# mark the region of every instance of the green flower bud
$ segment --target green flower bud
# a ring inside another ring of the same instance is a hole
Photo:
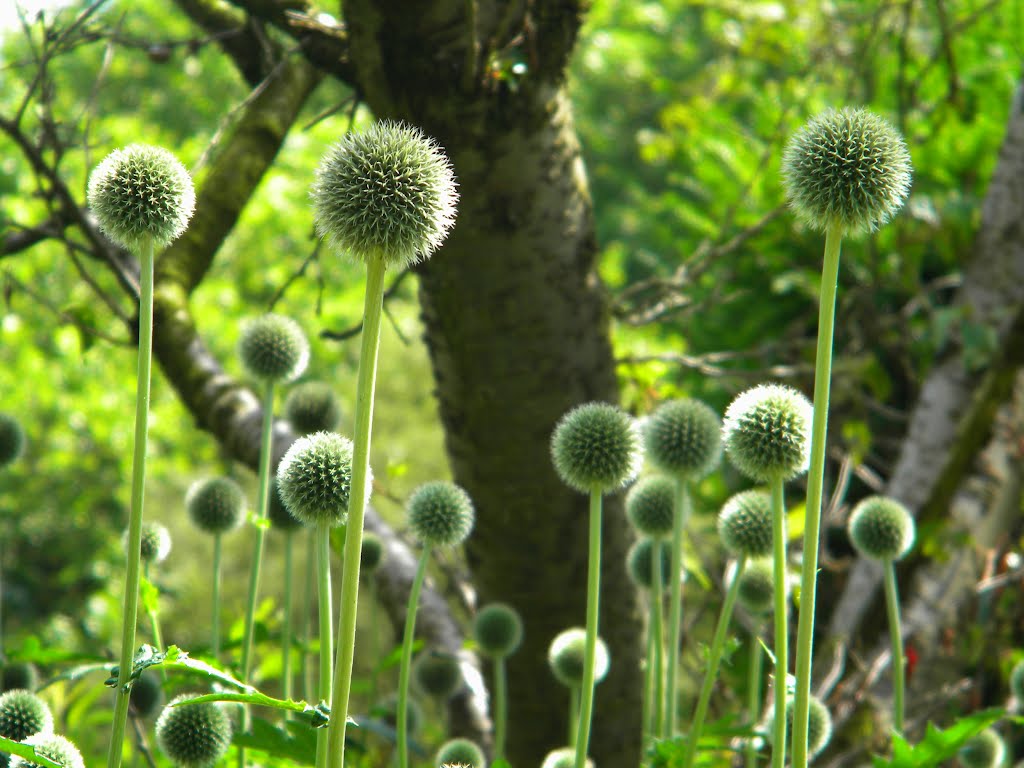
[[[995,730],[988,728],[970,739],[961,747],[957,754],[959,760],[965,768],[996,768],[1002,764],[1005,757],[1006,747],[1004,741]]]
[[[552,751],[547,754],[543,760],[541,768],[574,768],[575,764],[575,760],[576,750],[572,748],[561,748]],[[594,768],[594,762],[588,757],[585,763],[585,768]]]
[[[182,694],[171,700],[162,712],[156,723],[156,740],[162,752],[176,768],[210,768],[223,758],[229,748],[232,736],[232,727],[228,715],[218,703],[210,702],[178,704],[198,694]]]
[[[644,428],[645,450],[653,465],[670,476],[695,479],[707,474],[717,466],[721,456],[721,419],[707,404],[695,399],[679,399],[663,403],[648,418]]]
[[[882,496],[871,496],[858,503],[851,514],[848,523],[848,530],[851,542],[862,556],[874,559],[895,561],[903,558],[912,548],[915,537],[915,527],[913,519],[905,506],[893,499]]]
[[[808,757],[813,758],[827,746],[832,737],[832,719],[827,707],[818,699],[812,696],[809,700],[808,721]],[[787,734],[792,734],[795,700],[790,698],[786,704]],[[769,744],[774,734],[774,729],[769,729]]]
[[[473,741],[463,738],[455,738],[444,743],[437,753],[434,762],[435,766],[466,766],[470,768],[486,768],[487,764],[482,749]]]
[[[269,496],[267,509],[268,517],[273,528],[286,532],[294,530],[302,526],[302,522],[293,516],[285,506],[281,496],[276,476],[270,479]]]
[[[130,693],[130,705],[136,716],[146,719],[152,717],[162,706],[164,702],[164,696],[161,684],[157,676],[150,672],[143,672],[137,679],[132,682]]]
[[[360,570],[361,574],[371,574],[378,569],[383,560],[385,552],[383,542],[378,535],[365,531],[364,532],[361,544],[360,559]]]
[[[586,632],[584,628],[571,628],[560,633],[556,636],[549,647],[548,662],[553,673],[560,682],[570,688],[581,686],[583,681]],[[595,649],[594,666],[595,683],[601,682],[608,672],[610,659],[607,647],[602,639],[598,636]]]
[[[652,537],[667,537],[673,530],[675,502],[675,483],[665,476],[650,476],[640,479],[629,491],[626,498],[626,509],[629,520],[639,533]]]
[[[195,206],[194,188],[188,172],[172,153],[160,147],[134,144],[108,155],[93,171],[88,182],[87,201],[96,216],[102,231],[114,242],[136,252],[150,237],[156,247],[161,248],[180,236],[186,228]]]
[[[503,603],[491,603],[478,610],[473,622],[472,633],[481,653],[492,658],[504,658],[514,653],[522,643],[523,631],[522,620],[518,612],[512,607]]]
[[[642,464],[641,435],[634,419],[617,407],[606,403],[593,402],[579,406],[565,414],[556,426],[552,438],[551,448],[554,466],[561,479],[569,486],[584,493],[595,491],[606,493],[626,485],[636,477]]]
[[[0,673],[0,683],[3,691],[18,689],[33,691],[39,686],[39,673],[35,665],[29,662],[13,662],[5,665]]]
[[[51,732],[53,728],[53,719],[49,708],[39,696],[25,689],[14,689],[0,695],[0,736],[16,741],[22,741],[35,734]]]
[[[67,768],[85,768],[84,759],[75,745],[65,737],[47,732],[35,734],[23,740],[24,743],[35,748],[37,753]],[[38,763],[30,762],[18,756],[12,756],[9,764],[10,768],[41,768]]]
[[[789,480],[806,471],[809,463],[812,407],[809,401],[796,390],[784,385],[766,384],[748,389],[733,400],[726,412],[723,425],[723,439],[726,453],[739,471],[755,481],[768,482],[776,479]]]
[[[167,558],[171,549],[171,540],[169,532],[166,527],[159,523],[148,521],[142,523],[140,559],[144,564],[159,564]],[[127,548],[127,529],[122,536],[122,544]]]
[[[773,541],[771,499],[769,495],[761,491],[751,490],[738,493],[727,500],[720,513],[718,520],[718,531],[724,546],[729,553],[736,557],[744,556],[753,558],[771,555]]]
[[[241,523],[245,505],[244,493],[238,483],[228,477],[214,477],[197,481],[191,485],[187,493],[185,502],[188,513],[194,524],[203,531],[212,534],[225,533],[235,528]]]
[[[13,415],[0,412],[0,469],[12,463],[20,457],[24,449],[25,441],[25,435],[20,423]]]
[[[459,544],[466,539],[471,531],[474,521],[474,509],[469,496],[463,489],[451,482],[435,481],[422,485],[413,492],[408,501],[407,510],[409,524],[413,534],[422,544],[436,546],[451,546]]]
[[[310,351],[308,341],[300,326],[290,318],[275,314],[268,314],[247,320],[243,328],[238,349],[242,363],[249,375],[261,381],[279,383],[292,381],[304,372],[308,364]]]
[[[764,614],[772,611],[774,598],[774,576],[773,565],[770,559],[756,559],[747,562],[740,577],[740,581],[737,591],[737,600],[745,609],[754,614]]]
[[[397,711],[398,705],[397,694],[391,694],[376,705],[374,709],[384,723],[393,729],[397,727]],[[413,698],[407,698],[407,708],[406,712],[407,730],[410,735],[416,732],[424,719],[423,711]]]
[[[317,231],[328,239],[335,248],[365,262],[379,257],[390,268],[404,268],[430,256],[442,243],[454,222],[458,194],[452,168],[441,148],[418,129],[399,122],[384,121],[377,123],[364,132],[347,134],[326,154],[317,170],[312,191]]]
[[[335,431],[341,420],[341,407],[340,402],[333,388],[328,383],[317,381],[310,381],[295,385],[288,393],[284,405],[284,416],[299,434],[309,434],[320,431]]]
[[[824,231],[835,223],[847,234],[870,231],[887,222],[902,205],[909,192],[911,181],[911,163],[909,153],[899,133],[883,119],[865,109],[829,110],[812,119],[792,137],[784,152],[782,162],[783,181],[790,203],[799,219],[813,230]]]
[[[413,663],[411,670],[413,680],[418,690],[425,695],[442,700],[447,700],[460,690],[463,685],[463,678],[459,660],[452,655],[432,650],[425,650],[418,655]]]
[[[644,589],[652,589],[652,561],[655,555],[655,545],[660,556],[660,568],[661,584],[663,588],[669,585],[671,574],[671,549],[663,540],[645,538],[635,543],[630,549],[627,560],[628,572],[633,582],[638,586]]]
[[[315,525],[322,520],[332,525],[345,524],[350,503],[353,445],[350,440],[332,432],[320,432],[297,439],[282,458],[277,470],[278,489],[285,506],[293,516],[307,525]],[[368,498],[372,482],[368,474],[366,486]]]
[[[1013,668],[1010,674],[1009,681],[1009,685],[1011,693],[1020,703],[1024,703],[1024,660],[1017,663]]]

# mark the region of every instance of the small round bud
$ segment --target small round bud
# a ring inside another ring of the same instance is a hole
[[[561,748],[552,751],[547,754],[543,760],[541,768],[574,768],[575,764],[575,760],[576,750],[572,748]],[[587,758],[585,764],[585,768],[594,768],[594,764],[591,758]]]
[[[292,515],[285,506],[281,496],[276,476],[270,479],[270,483],[267,513],[272,527],[287,533],[302,526],[302,522]]]
[[[397,711],[398,705],[397,694],[391,694],[376,705],[375,709],[384,723],[392,728],[397,728]],[[425,718],[422,710],[415,700],[407,697],[407,716],[406,720],[408,734],[412,734],[416,732]]]
[[[132,684],[130,694],[130,705],[135,714],[143,719],[147,719],[155,715],[162,706],[164,701],[164,694],[159,679],[152,672],[143,672]]]
[[[268,314],[248,320],[243,327],[238,349],[242,363],[249,375],[262,381],[278,383],[292,381],[304,372],[308,364],[310,351],[308,341],[300,326],[290,318],[275,314]]]
[[[720,537],[727,551],[737,558],[743,556],[754,558],[771,554],[773,541],[771,499],[767,493],[754,490],[739,492],[727,500],[720,513],[717,525]]]
[[[911,163],[909,153],[899,132],[877,115],[863,109],[846,108],[841,110],[829,110],[812,119],[792,137],[784,152],[782,162],[783,182],[791,205],[799,219],[813,230],[824,231],[832,225],[840,226],[843,232],[851,234],[873,230],[888,221],[903,204],[911,185]]]
[[[212,534],[221,534],[236,528],[242,521],[245,504],[244,494],[239,484],[229,477],[214,477],[197,481],[191,485],[187,493],[185,502],[188,513],[194,524],[203,531]]]
[[[47,732],[35,734],[23,740],[24,743],[35,748],[37,754],[47,758],[67,768],[85,768],[84,760],[80,752],[72,742],[62,736]],[[37,763],[31,762],[17,756],[12,756],[9,764],[10,768],[41,768]]]
[[[317,230],[336,248],[363,262],[379,258],[390,268],[404,268],[430,256],[441,245],[454,222],[458,195],[452,167],[441,148],[418,129],[400,122],[382,121],[359,133],[349,132],[326,154],[317,170],[312,192]]]
[[[1006,748],[1004,741],[995,730],[988,728],[970,739],[960,748],[957,755],[964,768],[996,768],[1002,764],[1005,756]]]
[[[370,532],[364,532],[361,543],[360,560],[360,573],[369,575],[376,571],[382,562],[384,557],[384,545],[379,536]]]
[[[39,673],[35,665],[29,662],[12,662],[5,665],[0,673],[0,683],[4,692],[15,689],[22,689],[34,692],[39,683]]]
[[[328,383],[317,381],[310,381],[295,385],[288,393],[284,405],[284,416],[299,434],[308,434],[320,431],[335,431],[341,420],[341,407],[340,402],[333,388]]]
[[[0,469],[12,463],[20,457],[24,449],[25,441],[25,435],[19,421],[12,415],[0,412]]]
[[[146,521],[142,523],[140,557],[143,564],[157,564],[163,562],[167,557],[171,549],[171,540],[169,532],[166,527],[159,523]],[[127,539],[128,531],[126,530],[123,536],[122,542],[127,550]]]
[[[584,672],[584,662],[586,643],[586,631],[582,628],[571,628],[560,633],[556,636],[549,647],[548,662],[553,673],[560,682],[570,688],[582,685]],[[602,639],[598,636],[595,648],[594,667],[595,683],[601,682],[608,672],[610,660],[607,647]]]
[[[565,414],[556,426],[552,438],[551,448],[554,466],[561,479],[569,486],[584,493],[598,492],[606,493],[626,485],[636,477],[642,464],[641,436],[635,420],[618,407],[605,403],[592,402],[577,407]]]
[[[808,721],[808,757],[812,758],[822,751],[828,744],[832,735],[832,719],[827,707],[818,699],[812,696],[809,700]],[[793,730],[793,721],[795,705],[795,699],[789,698],[786,706],[787,734],[791,734]],[[774,729],[769,729],[769,743],[773,741]]]
[[[1019,703],[1024,703],[1024,661],[1019,661],[1013,668],[1010,674],[1009,681],[1009,685],[1012,695],[1016,698]]]
[[[446,700],[452,697],[463,685],[463,678],[459,660],[452,655],[432,650],[425,650],[418,655],[413,664],[411,669],[413,681],[420,692],[426,695],[442,700]]]
[[[695,399],[679,399],[663,403],[648,418],[644,430],[646,452],[652,463],[660,470],[674,477],[694,479],[704,476],[716,467],[721,457],[721,420],[714,410],[704,403]]]
[[[788,386],[769,384],[748,389],[735,398],[726,411],[723,426],[723,441],[727,455],[739,471],[755,481],[789,480],[806,471],[809,465],[812,406],[802,394]]]
[[[474,520],[474,509],[469,496],[463,489],[452,483],[440,481],[425,483],[416,489],[410,497],[407,504],[408,521],[414,536],[424,545],[439,546],[451,546],[459,544],[467,538],[473,526]]]
[[[904,557],[912,548],[915,537],[915,527],[913,519],[906,507],[894,499],[882,496],[871,496],[858,503],[851,514],[848,523],[848,530],[851,542],[856,550],[864,557],[880,560],[896,561]]]
[[[770,612],[773,608],[774,594],[774,574],[772,561],[767,559],[748,560],[740,577],[740,581],[737,591],[737,600],[745,609],[754,614],[764,614]]]
[[[435,766],[466,766],[470,768],[486,768],[487,764],[482,749],[473,741],[463,738],[455,738],[444,743],[437,753],[434,762]]]
[[[652,537],[662,537],[670,535],[673,528],[675,505],[675,483],[666,476],[651,476],[640,479],[627,493],[626,509],[629,520],[639,533]]]
[[[319,432],[296,440],[284,455],[277,469],[278,489],[285,506],[293,516],[307,525],[315,525],[322,521],[335,525],[345,524],[350,502],[353,449],[352,441],[337,434],[329,432]],[[366,486],[368,495],[372,484],[368,475]]]
[[[232,727],[228,715],[218,703],[210,702],[178,704],[193,697],[197,694],[183,694],[171,700],[163,710],[156,724],[156,738],[161,751],[178,768],[211,768],[227,753],[232,737]]]
[[[669,546],[661,540],[647,538],[636,542],[630,549],[627,562],[628,572],[633,582],[638,586],[644,589],[652,589],[653,565],[652,561],[655,556],[655,546],[660,556],[660,570],[661,584],[663,588],[669,586],[671,571],[671,551]]]
[[[521,617],[515,609],[505,603],[491,603],[478,611],[474,619],[472,629],[473,636],[482,654],[492,658],[504,658],[514,653],[521,645],[523,634],[523,626]]]
[[[53,727],[53,718],[48,706],[39,696],[25,689],[14,689],[0,695],[0,736],[17,741],[22,741],[32,735],[52,731]]]
[[[183,233],[194,211],[195,195],[192,181],[186,169],[171,152],[159,147],[135,144],[110,153],[94,170],[88,181],[87,200],[96,216],[102,231],[114,242],[135,252],[150,238],[157,248],[165,246]]]

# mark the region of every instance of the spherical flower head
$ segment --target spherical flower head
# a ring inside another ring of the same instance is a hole
[[[173,699],[163,710],[156,723],[156,738],[161,751],[178,768],[211,768],[227,753],[232,737],[232,726],[228,715],[218,703],[210,702],[178,704],[193,697],[197,694],[182,694]]]
[[[74,744],[65,737],[48,732],[38,733],[23,740],[24,743],[35,748],[37,754],[47,758],[66,768],[85,768],[85,762],[80,752]],[[10,768],[41,768],[38,764],[17,756],[12,756],[9,764]]]
[[[721,458],[721,420],[712,408],[699,400],[684,398],[663,403],[649,416],[644,429],[645,447],[648,458],[659,470],[674,477],[694,479],[704,476],[716,467]]]
[[[463,677],[459,661],[452,655],[432,650],[425,650],[418,655],[413,663],[411,671],[413,680],[418,690],[424,694],[443,701],[452,697],[463,686]]]
[[[1006,748],[1004,741],[995,730],[988,728],[970,739],[961,747],[957,754],[960,762],[966,768],[995,768],[1002,764],[1005,756]]]
[[[773,565],[770,559],[758,559],[747,562],[741,575],[737,591],[737,601],[748,611],[757,615],[768,613],[773,609],[774,591],[774,576]]]
[[[655,550],[659,554],[660,584],[663,589],[669,585],[671,570],[671,556],[669,546],[660,539],[645,538],[635,543],[631,548],[627,557],[628,572],[632,581],[643,589],[651,589],[653,584]]]
[[[739,492],[728,499],[720,512],[717,524],[719,535],[727,551],[735,557],[762,557],[771,554],[773,541],[771,499],[767,493],[755,490]]]
[[[158,564],[164,561],[170,553],[172,541],[169,532],[166,527],[159,523],[148,521],[142,523],[140,557],[143,564]],[[127,530],[124,531],[122,542],[127,550]]]
[[[370,532],[364,532],[361,543],[360,560],[360,573],[371,574],[377,570],[383,561],[384,555],[384,544],[380,537]]]
[[[53,727],[53,719],[49,708],[39,696],[25,689],[14,689],[0,695],[0,736],[17,741],[22,741],[32,735],[52,731]]]
[[[89,178],[87,194],[88,204],[97,217],[100,228],[115,243],[136,252],[151,238],[155,247],[163,247],[180,236],[186,228],[195,208],[195,194],[191,178],[185,168],[171,152],[159,147],[135,144],[110,153],[96,168]]]
[[[241,523],[245,505],[244,493],[236,481],[228,477],[213,477],[197,481],[188,489],[185,502],[188,514],[195,525],[206,533],[219,534],[227,532],[235,528]]]
[[[381,121],[361,133],[348,133],[326,154],[317,170],[312,192],[317,231],[328,238],[335,248],[365,262],[380,258],[389,268],[404,268],[430,256],[441,244],[454,223],[458,195],[452,167],[440,146],[418,129],[400,122]]]
[[[35,665],[29,662],[11,662],[3,666],[0,676],[0,685],[3,691],[7,691],[15,689],[22,689],[32,691],[36,689],[39,683],[39,673]]]
[[[286,533],[302,527],[302,521],[294,517],[285,506],[281,496],[276,476],[270,479],[270,483],[267,513],[272,527]]]
[[[492,603],[480,609],[475,616],[472,627],[472,634],[481,653],[492,658],[504,658],[514,653],[520,646],[523,636],[523,624],[519,613],[512,607],[503,603]]]
[[[583,681],[586,632],[584,628],[571,628],[560,633],[556,636],[549,647],[548,662],[553,673],[560,682],[570,688],[581,686]],[[596,644],[594,662],[595,683],[601,682],[607,674],[610,662],[609,652],[603,640],[598,636]]]
[[[130,704],[133,711],[137,716],[146,719],[152,717],[161,707],[164,701],[163,691],[158,677],[150,672],[143,672],[132,684],[130,694]]]
[[[437,752],[434,762],[434,766],[457,765],[472,768],[486,768],[487,764],[482,749],[473,741],[463,738],[455,738],[444,743]]]
[[[748,389],[735,398],[726,411],[723,423],[723,441],[727,456],[740,472],[754,481],[763,482],[792,479],[807,470],[810,456],[810,438],[813,408],[807,398],[791,387],[773,384],[764,384]]]
[[[894,499],[882,496],[871,496],[858,503],[851,514],[848,523],[848,531],[851,542],[855,548],[862,556],[878,560],[896,561],[902,559],[912,548],[915,537],[915,525],[909,510],[903,505]]]
[[[20,423],[13,415],[0,412],[0,469],[12,463],[20,457],[24,449],[25,441],[25,435]]]
[[[392,728],[397,726],[397,714],[398,703],[397,694],[391,694],[375,706],[385,724]],[[407,697],[406,720],[408,734],[414,734],[424,720],[424,713],[415,700]]]
[[[809,700],[808,718],[808,757],[812,758],[822,751],[828,744],[832,735],[832,719],[827,707],[818,699],[812,696]],[[787,734],[791,734],[793,730],[793,721],[795,706],[795,699],[789,698],[786,706]],[[769,734],[769,741],[771,743],[774,729],[770,729]]]
[[[265,382],[281,383],[294,380],[306,369],[310,353],[308,341],[300,326],[290,318],[274,313],[251,319],[244,326],[239,343],[239,354],[244,367],[251,376]]]
[[[1011,693],[1017,700],[1018,704],[1024,704],[1024,661],[1019,661],[1011,671],[1009,679],[1009,685]]]
[[[433,481],[420,486],[411,495],[407,504],[408,521],[413,534],[422,544],[434,546],[451,546],[459,544],[467,538],[472,529],[474,521],[474,508],[469,496],[463,489],[452,483],[441,481]]]
[[[319,432],[296,440],[284,455],[277,469],[278,489],[285,506],[294,517],[307,525],[317,525],[320,521],[334,526],[344,524],[347,518],[350,501],[352,471],[353,443],[348,439],[332,432]],[[368,496],[372,483],[368,475],[366,486]]]
[[[574,768],[576,751],[575,749],[567,747],[554,750],[548,753],[543,760],[541,768]],[[585,768],[593,768],[595,763],[588,757],[585,763]]]
[[[675,483],[669,478],[662,476],[650,476],[641,479],[631,488],[626,497],[626,509],[629,520],[639,533],[652,537],[664,537],[669,535],[673,528],[675,505]]]
[[[641,467],[643,457],[641,435],[634,419],[618,407],[605,403],[593,402],[578,406],[565,414],[556,426],[552,436],[551,451],[555,468],[561,479],[569,486],[584,493],[598,492],[607,493],[626,485],[636,477]]]
[[[812,229],[823,231],[834,225],[849,234],[871,231],[888,221],[902,206],[910,188],[912,171],[910,156],[900,133],[882,118],[867,110],[858,108],[845,108],[840,110],[829,110],[812,119],[792,137],[783,154],[782,165],[783,182],[791,205],[799,219]]]
[[[319,431],[335,431],[341,420],[341,408],[339,399],[333,388],[328,383],[317,381],[310,381],[295,385],[288,393],[284,405],[284,416],[299,434],[309,434]]]

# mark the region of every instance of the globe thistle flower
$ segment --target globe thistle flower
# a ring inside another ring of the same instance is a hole
[[[626,510],[628,518],[636,530],[643,535],[653,537],[665,537],[672,533],[675,505],[675,482],[664,476],[649,476],[638,481],[628,492],[626,498]]]
[[[53,719],[49,708],[39,696],[25,689],[14,689],[0,695],[0,736],[16,741],[22,741],[35,734],[52,732],[53,727]]]
[[[47,758],[67,768],[85,768],[84,760],[80,752],[74,744],[63,736],[47,732],[43,732],[31,736],[23,740],[24,743],[35,748],[37,754]],[[38,764],[17,756],[12,756],[9,764],[10,768],[42,768]]]
[[[392,268],[404,268],[430,256],[440,245],[453,225],[458,195],[452,167],[439,145],[416,128],[400,122],[382,121],[359,133],[349,132],[326,154],[317,170],[312,192],[318,234],[327,237],[332,246],[364,262],[379,258]]]
[[[837,225],[844,234],[854,234],[873,230],[888,221],[903,204],[911,185],[911,163],[909,153],[899,132],[882,118],[865,109],[844,108],[840,110],[828,110],[812,119],[792,137],[783,154],[782,165],[783,181],[790,204],[801,221],[813,230],[822,231]]]
[[[572,748],[562,748],[551,751],[547,754],[543,760],[541,768],[574,768],[575,762],[576,750]],[[594,768],[594,762],[588,757],[585,763],[585,768]]]
[[[137,716],[144,719],[150,718],[162,707],[164,700],[163,690],[158,677],[150,672],[144,672],[132,682],[130,694],[130,705]]]
[[[664,402],[647,419],[644,430],[645,446],[647,455],[654,466],[668,475],[690,479],[697,479],[707,474],[717,466],[721,456],[721,420],[714,410],[699,400],[686,398]]]
[[[7,466],[19,458],[24,450],[25,438],[24,432],[19,421],[11,414],[0,412],[0,468]]]
[[[274,313],[250,319],[244,326],[238,348],[240,358],[249,375],[264,382],[282,383],[292,381],[304,372],[308,364],[310,351],[308,341],[300,326],[290,318]]]
[[[635,543],[631,548],[627,557],[628,572],[632,581],[638,586],[644,589],[652,589],[653,561],[656,546],[659,555],[660,565],[661,586],[665,587],[670,583],[671,569],[671,555],[669,546],[660,539],[645,538]]]
[[[472,631],[473,637],[482,654],[492,658],[504,658],[514,653],[522,643],[523,631],[522,620],[518,612],[512,607],[503,603],[491,603],[480,609],[473,620]]]
[[[473,741],[463,738],[455,738],[444,743],[436,754],[434,762],[435,766],[457,765],[472,768],[486,768],[487,764],[482,749]]]
[[[425,650],[418,655],[412,666],[412,675],[417,689],[424,694],[442,700],[446,700],[452,697],[463,685],[463,678],[459,660],[450,654],[429,650]]]
[[[297,439],[281,460],[277,472],[278,491],[285,506],[293,516],[308,525],[315,525],[322,520],[334,525],[343,524],[347,517],[350,500],[353,446],[351,441],[335,433],[321,432]],[[367,494],[372,485],[367,482]]]
[[[284,416],[299,434],[309,434],[320,431],[335,431],[341,420],[341,406],[337,395],[332,387],[327,383],[318,381],[310,381],[297,384],[287,394],[284,405]]]
[[[747,562],[741,575],[737,591],[737,600],[745,609],[754,614],[764,614],[772,611],[774,596],[774,576],[773,565],[770,559],[755,559]]]
[[[276,476],[270,478],[270,485],[268,495],[267,512],[272,528],[288,532],[302,526],[302,522],[291,514],[285,506],[281,496]]]
[[[452,483],[440,481],[434,481],[422,485],[413,492],[407,503],[407,511],[410,528],[414,536],[424,545],[437,546],[455,546],[467,538],[472,528],[474,520],[474,509],[468,494],[460,487]]]
[[[138,251],[146,241],[152,240],[155,247],[161,248],[180,236],[187,226],[195,208],[195,192],[188,172],[172,153],[160,147],[134,144],[110,153],[93,171],[88,182],[87,201],[97,218],[101,230],[114,242],[134,252]]]
[[[212,768],[226,753],[231,743],[232,729],[230,719],[222,707],[216,702],[180,703],[188,699],[194,698],[196,694],[183,694],[171,700],[162,712],[156,723],[156,740],[163,754],[178,768]]]
[[[965,768],[996,768],[1003,763],[1006,751],[1006,744],[995,730],[988,728],[968,740],[960,749],[957,754],[958,759]]]
[[[748,389],[735,398],[726,411],[723,424],[723,441],[727,455],[739,471],[754,481],[765,482],[791,479],[807,470],[809,461],[812,406],[806,398],[796,390],[784,385],[766,384]]]
[[[395,728],[397,723],[398,698],[396,694],[390,694],[378,703],[374,708],[379,714],[382,721],[391,728]],[[410,734],[415,733],[425,718],[423,711],[414,699],[407,699],[407,729]]]
[[[142,524],[140,557],[143,564],[147,565],[162,563],[170,553],[172,543],[170,535],[166,527],[159,523],[147,521]],[[123,535],[122,542],[127,549],[127,529]]]
[[[635,420],[618,407],[605,403],[592,402],[576,407],[564,415],[553,432],[551,447],[554,466],[561,479],[569,486],[584,493],[598,492],[607,493],[626,485],[636,477],[642,464],[642,440]]]
[[[382,562],[384,557],[384,544],[380,537],[370,532],[365,532],[361,543],[360,558],[360,574],[371,574],[378,569]]]
[[[828,744],[832,735],[832,720],[828,708],[818,699],[812,696],[809,700],[808,743],[808,757],[812,758],[822,751]],[[792,732],[795,700],[791,698],[787,701],[786,710],[787,732]],[[773,731],[769,729],[769,741],[772,741],[771,735]]]
[[[197,481],[191,485],[186,495],[185,503],[189,515],[194,524],[206,533],[215,534],[225,533],[237,527],[242,521],[245,503],[244,493],[238,483],[228,477],[213,477]]]
[[[553,673],[560,682],[568,687],[580,687],[583,681],[586,632],[584,628],[571,628],[560,633],[556,636],[549,647],[548,662]],[[601,682],[607,674],[610,663],[609,653],[606,645],[602,639],[598,637],[594,655],[595,671],[595,683]]]
[[[720,537],[727,551],[734,556],[755,558],[771,555],[773,542],[771,500],[767,493],[755,490],[739,492],[728,499],[720,512],[717,525]]]
[[[39,673],[35,665],[29,662],[11,662],[4,665],[0,675],[0,685],[3,691],[18,689],[33,691],[39,686]]]
[[[878,560],[896,561],[902,559],[912,548],[915,536],[915,527],[913,519],[906,507],[894,499],[882,496],[871,496],[858,503],[851,514],[848,523],[848,530],[851,542],[862,556]]]

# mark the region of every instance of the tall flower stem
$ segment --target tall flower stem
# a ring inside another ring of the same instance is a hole
[[[819,322],[816,354],[810,464],[807,485],[806,512],[796,653],[796,687],[794,704],[792,762],[793,768],[806,768],[808,760],[808,724],[810,700],[810,689],[822,496],[831,374],[834,322],[842,233],[840,225],[832,224],[827,229],[820,291]]]
[[[350,502],[343,560],[337,651],[329,733],[329,764],[331,768],[342,768],[344,760],[345,736],[353,668],[361,551],[366,499],[375,386],[386,263],[379,257],[368,260],[355,412],[355,425]]]
[[[785,762],[787,720],[786,716],[788,659],[788,612],[786,582],[786,525],[783,481],[779,477],[771,482],[771,496],[773,531],[774,628],[774,644],[775,664],[772,768],[784,768]]]
[[[507,678],[505,657],[501,656],[494,659],[494,757],[495,761],[503,759],[505,747],[507,722]]]
[[[641,751],[645,751],[653,735],[660,735],[660,729],[653,725],[654,699],[654,669],[653,665],[654,653],[654,635],[651,629],[651,621],[648,620],[648,631],[646,640],[644,674],[641,720]]]
[[[136,406],[132,474],[127,549],[127,565],[123,599],[121,649],[112,730],[107,762],[108,768],[120,767],[130,696],[130,687],[126,682],[131,676],[135,647],[140,575],[141,544],[151,375],[153,327],[153,280],[155,252],[153,238],[148,238],[140,248],[140,290]]]
[[[219,662],[221,647],[220,622],[220,601],[222,546],[222,537],[220,533],[214,533],[212,601],[211,642],[211,651],[214,658]]]
[[[685,479],[678,477],[672,536],[670,586],[669,641],[665,691],[665,707],[662,734],[663,738],[671,738],[675,735],[678,686],[679,651],[681,640],[682,610],[682,555],[685,526],[690,504],[689,490]]]
[[[419,597],[425,575],[431,549],[430,545],[424,544],[409,597],[405,621],[399,676],[399,687],[396,720],[398,757],[400,768],[408,768],[408,696],[412,651]]]
[[[595,659],[598,632],[601,556],[602,510],[602,492],[593,489],[590,494],[587,608],[586,613],[586,633],[583,678],[580,691],[581,695],[575,761],[575,768],[585,768],[589,742],[595,687]]]
[[[302,628],[302,666],[303,698],[309,700],[314,694],[314,687],[309,652],[311,636],[311,606],[315,573],[315,528],[310,527],[306,533],[306,562],[304,590],[301,602],[303,619]]]
[[[330,701],[332,696],[332,662],[333,658],[332,635],[333,626],[330,569],[330,528],[328,522],[319,522],[315,529],[318,593],[319,639],[319,681],[317,695],[318,701]],[[316,768],[325,768],[328,760],[328,732],[322,728],[317,732]]]
[[[761,685],[763,654],[761,646],[760,629],[751,632],[748,660],[747,710],[751,729],[753,730],[760,717],[761,705]],[[752,734],[745,744],[745,768],[756,768],[757,758],[757,751],[755,738]]]
[[[293,531],[289,530],[285,532],[284,553],[284,594],[282,636],[282,691],[284,699],[292,699],[292,672],[293,618]]]
[[[894,687],[893,712],[893,721],[895,733],[902,735],[904,728],[904,702],[905,680],[904,666],[905,662],[901,628],[899,601],[896,580],[894,562],[890,559],[883,562],[885,592],[892,650],[893,683]]]
[[[648,655],[648,667],[652,675],[653,687],[651,735],[661,734],[662,725],[664,692],[663,647],[664,643],[663,634],[663,594],[662,549],[663,543],[659,540],[653,548],[655,555],[652,559],[651,619],[650,630],[652,637],[651,646],[653,653]]]
[[[580,701],[580,686],[575,685],[570,688],[567,746],[575,750],[578,740]]]

